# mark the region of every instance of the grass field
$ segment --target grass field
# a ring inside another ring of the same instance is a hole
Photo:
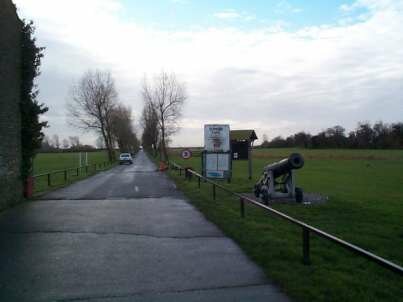
[[[77,169],[79,166],[79,153],[65,153],[38,153],[34,160],[34,175],[46,173],[54,171],[59,171],[68,169],[76,169],[68,171],[67,177],[69,183],[86,177],[86,168]],[[47,190],[51,188],[58,187],[65,184],[65,177],[64,173],[51,174],[51,187],[49,188],[47,176],[42,176],[35,179],[35,192],[41,192]],[[88,162],[89,168],[87,169],[88,175],[93,174],[96,170],[94,165],[97,165],[97,169],[101,169],[105,168],[103,164],[108,161],[107,153],[103,151],[97,152],[88,152]],[[84,167],[84,153],[82,153],[82,164]]]
[[[306,160],[305,167],[297,172],[297,183],[307,192],[319,192],[329,197],[327,204],[306,206],[294,204],[272,205],[277,209],[369,250],[398,264],[403,265],[403,150],[303,150],[281,149],[254,149],[254,180],[247,180],[247,161],[233,161],[234,176],[231,184],[222,183],[237,192],[251,192],[254,184],[266,164],[284,157],[295,151],[303,154]],[[311,266],[302,265],[301,229],[269,215],[251,206],[247,206],[247,219],[239,218],[239,202],[222,192],[217,191],[217,201],[211,199],[211,187],[203,183],[201,191],[197,187],[197,181],[186,182],[172,170],[171,175],[176,181],[179,187],[205,215],[238,243],[254,261],[258,263],[272,279],[292,297],[299,301],[403,301],[403,278],[384,269],[335,245],[315,236],[311,236]],[[195,157],[189,160],[181,160],[176,152],[172,157],[179,164],[200,170],[200,157]]]

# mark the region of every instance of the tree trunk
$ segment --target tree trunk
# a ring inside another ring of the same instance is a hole
[[[161,137],[162,135],[161,148],[162,149],[161,156],[162,156],[161,160],[166,161],[168,161],[168,156],[166,147],[165,132],[165,127],[163,122],[161,129]]]
[[[113,157],[112,149],[111,147],[109,138],[105,130],[106,129],[101,129],[102,136],[104,140],[106,149],[107,149],[108,156],[108,160],[111,162],[112,162],[114,158]]]

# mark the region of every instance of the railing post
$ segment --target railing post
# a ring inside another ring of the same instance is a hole
[[[305,265],[309,265],[311,263],[310,260],[310,233],[308,229],[304,227],[303,228],[302,236],[303,244],[303,262]]]
[[[51,173],[49,173],[48,172],[47,177],[48,186],[51,186]]]
[[[213,200],[216,200],[216,187],[214,183],[213,186]]]
[[[242,198],[240,198],[240,212],[241,218],[244,218],[245,216],[245,208],[244,199]]]
[[[77,178],[79,175],[79,167],[77,167],[76,172]]]
[[[198,177],[198,186],[199,190],[201,186],[201,179],[199,175]]]
[[[64,180],[66,184],[67,182],[67,170],[64,170]]]

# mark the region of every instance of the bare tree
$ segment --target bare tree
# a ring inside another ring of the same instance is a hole
[[[145,79],[143,86],[143,98],[146,103],[151,103],[157,114],[160,133],[161,160],[168,160],[167,147],[167,143],[172,135],[173,134],[178,131],[178,123],[184,103],[187,98],[185,90],[184,84],[178,81],[176,75],[173,73],[169,74],[165,72],[161,72],[154,80],[153,85],[149,85]]]
[[[63,149],[68,149],[69,145],[69,141],[67,139],[63,139],[62,142]]]
[[[147,99],[145,99],[141,120],[140,122],[143,129],[142,138],[142,143],[145,148],[153,151],[155,156],[158,147],[159,135],[159,129],[158,116],[156,111],[151,101]]]
[[[114,146],[111,121],[112,117],[112,113],[117,103],[117,99],[118,95],[115,88],[114,80],[109,72],[102,72],[98,71],[87,71],[78,83],[79,84],[73,86],[71,92],[71,100],[68,104],[68,109],[70,117],[70,124],[86,131],[95,131],[101,135],[104,140],[108,153],[108,157],[111,162],[114,158]]]
[[[131,113],[131,108],[123,105],[119,104],[113,111],[111,119],[112,129],[113,135],[118,145],[121,152],[134,152],[138,149],[139,145],[138,141],[133,125],[133,121]]]
[[[69,136],[70,143],[71,147],[79,147],[80,145],[80,141],[78,136]]]
[[[55,149],[60,149],[60,143],[59,136],[56,134],[55,133],[52,137],[52,143],[53,147],[57,148]]]

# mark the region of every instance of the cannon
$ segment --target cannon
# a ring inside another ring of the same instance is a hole
[[[259,180],[255,185],[254,189],[254,193],[256,197],[261,199],[267,205],[270,199],[279,198],[296,198],[296,202],[302,202],[303,198],[303,192],[301,188],[296,188],[294,170],[301,169],[304,165],[304,159],[299,153],[292,153],[289,157],[277,162],[270,164],[265,167],[262,175]]]

